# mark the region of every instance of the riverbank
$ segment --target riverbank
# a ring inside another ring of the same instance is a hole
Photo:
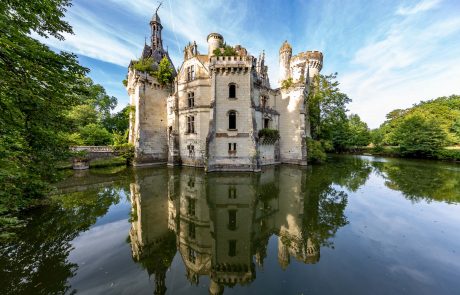
[[[460,162],[460,147],[456,146],[451,147],[447,147],[439,151],[432,157],[410,157],[402,155],[398,147],[394,146],[383,146],[381,147],[360,147],[347,150],[341,153],[350,154],[367,155],[387,157],[397,158],[420,159],[436,160],[443,161],[456,162]]]

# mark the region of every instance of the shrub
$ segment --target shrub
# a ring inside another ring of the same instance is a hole
[[[282,89],[286,89],[290,88],[293,84],[293,80],[292,78],[288,78],[288,79],[283,80],[281,84],[282,85],[281,87]]]
[[[134,147],[132,144],[128,143],[122,143],[124,144],[119,144],[113,145],[114,150],[118,155],[119,156],[125,159],[126,163],[128,166],[132,164],[134,157]]]
[[[258,135],[264,144],[271,144],[275,142],[280,138],[279,131],[275,129],[265,128],[260,130],[259,129]]]
[[[171,83],[173,79],[173,73],[172,69],[171,64],[166,56],[164,56],[160,62],[157,71],[153,72],[153,75],[157,80],[160,85],[164,86]]]
[[[153,58],[141,58],[140,60],[133,63],[133,68],[138,71],[150,73],[148,74],[153,75],[154,71],[153,66],[154,62]]]
[[[307,138],[306,143],[307,141],[307,158],[309,162],[317,163],[322,162],[326,160],[326,154],[324,149],[323,146],[320,141],[317,141],[310,138]]]
[[[112,136],[105,128],[100,125],[92,123],[80,128],[80,137],[85,145],[107,145],[111,143],[112,141]]]
[[[213,54],[216,56],[234,56],[238,55],[235,49],[232,47],[228,45],[224,44],[222,44],[221,47],[214,49]]]

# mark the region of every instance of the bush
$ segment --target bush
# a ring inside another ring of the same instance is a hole
[[[307,156],[308,162],[318,163],[326,160],[326,154],[323,146],[321,142],[309,138],[308,137],[306,141],[307,143]]]
[[[132,164],[134,157],[134,147],[132,144],[126,143],[121,144],[113,145],[114,150],[118,155],[118,156],[123,158],[128,166]]]
[[[460,149],[441,149],[436,152],[436,158],[442,160],[451,160],[460,161]]]
[[[282,89],[286,89],[290,88],[293,84],[293,80],[292,78],[288,78],[288,79],[283,80],[281,84],[282,85],[281,87]]]
[[[275,142],[280,138],[279,131],[275,129],[265,128],[260,130],[259,129],[258,135],[264,144],[270,144]]]
[[[234,56],[238,55],[235,49],[232,47],[228,45],[224,44],[222,44],[221,47],[214,49],[213,54],[216,56]]]
[[[100,125],[92,123],[80,128],[80,137],[85,145],[106,145],[111,144],[112,140],[112,136],[105,128]]]
[[[153,67],[154,61],[152,58],[141,58],[140,60],[133,63],[133,68],[138,71],[150,73],[148,74],[153,75],[154,71]]]

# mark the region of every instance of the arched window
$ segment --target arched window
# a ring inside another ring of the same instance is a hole
[[[236,84],[232,83],[230,84],[229,85],[229,98],[236,98]]]
[[[228,113],[229,121],[229,125],[228,129],[237,129],[236,126],[236,113],[235,111],[231,111]]]

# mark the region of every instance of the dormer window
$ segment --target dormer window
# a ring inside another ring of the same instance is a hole
[[[194,107],[195,103],[194,105],[194,92],[190,92],[188,93],[188,97],[187,104],[189,108],[190,108]]]
[[[236,84],[232,83],[230,83],[229,86],[229,98],[233,99],[236,98]]]

